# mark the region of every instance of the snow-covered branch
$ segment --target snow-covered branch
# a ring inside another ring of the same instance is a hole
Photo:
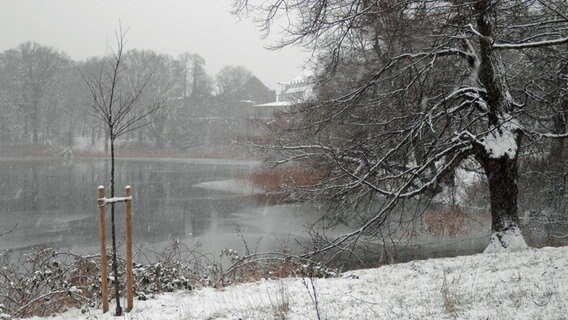
[[[520,49],[533,48],[559,45],[563,44],[568,43],[568,37],[563,37],[565,38],[561,38],[549,40],[545,40],[532,42],[522,43],[495,43],[492,45],[493,49],[499,50],[512,49]]]

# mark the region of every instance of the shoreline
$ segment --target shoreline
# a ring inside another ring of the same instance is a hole
[[[232,150],[208,151],[180,152],[168,150],[160,151],[162,150],[134,151],[126,150],[124,151],[119,151],[115,159],[118,161],[160,161],[174,163],[183,163],[200,164],[248,166],[251,167],[258,166],[262,163],[257,157],[245,156],[243,152]],[[65,156],[64,149],[55,149],[52,147],[39,146],[32,149],[21,150],[21,146],[16,146],[11,150],[0,147],[0,161],[12,161],[16,160],[25,161],[44,161],[55,160],[72,161],[73,159],[90,160],[105,160],[109,159],[110,155],[103,151],[83,151],[71,152],[71,156]]]

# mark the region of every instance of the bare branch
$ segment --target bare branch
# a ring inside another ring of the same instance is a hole
[[[12,232],[17,228],[18,224],[16,224],[12,227],[13,228],[3,233],[0,233],[0,237],[8,234]]]
[[[499,44],[496,43],[491,46],[496,50],[517,49],[537,48],[541,47],[554,46],[563,44],[568,43],[568,37],[561,38],[550,40],[545,40],[533,42],[524,43],[508,44],[503,43]]]

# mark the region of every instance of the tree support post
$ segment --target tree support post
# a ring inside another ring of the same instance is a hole
[[[98,217],[99,221],[100,258],[101,262],[100,271],[101,286],[102,298],[101,296],[103,313],[108,312],[109,308],[108,276],[108,265],[106,249],[105,220],[105,210],[104,205],[105,191],[104,186],[98,186],[98,201],[99,213]]]
[[[125,223],[126,245],[126,280],[127,298],[127,302],[126,311],[129,312],[133,309],[133,272],[132,249],[132,227],[131,204],[131,187],[126,185],[125,190]]]
[[[105,222],[105,206],[108,202],[112,205],[117,202],[125,202],[125,223],[126,257],[126,298],[127,302],[126,307],[127,312],[131,311],[133,307],[133,268],[132,245],[132,199],[130,186],[125,186],[125,197],[119,197],[105,198],[105,190],[103,186],[99,186],[98,190],[99,224],[99,234],[101,258],[101,280],[102,302],[103,313],[108,312],[109,308],[108,266],[106,249]]]

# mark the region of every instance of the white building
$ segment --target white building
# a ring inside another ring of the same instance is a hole
[[[312,96],[313,91],[314,73],[312,69],[304,69],[300,74],[291,81],[287,82],[280,82],[282,89],[275,99],[277,101],[254,105],[252,106],[251,117],[258,119],[272,119],[275,112],[283,112],[289,110],[289,106],[305,101]]]

